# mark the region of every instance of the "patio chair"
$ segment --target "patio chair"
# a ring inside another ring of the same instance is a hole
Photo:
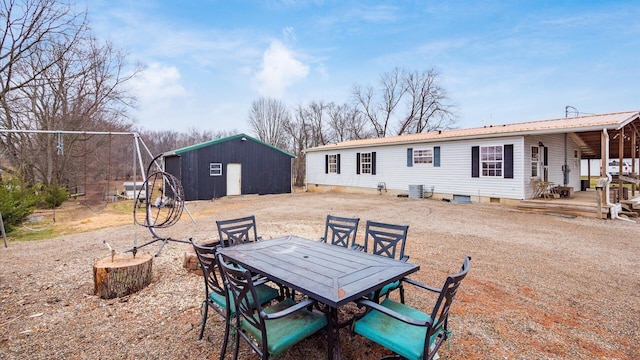
[[[202,303],[201,309],[202,323],[198,340],[202,339],[208,315],[208,311],[209,307],[215,310],[225,321],[225,331],[221,354],[221,359],[223,359],[228,341],[230,323],[234,313],[227,310],[232,307],[226,292],[218,269],[218,265],[216,257],[216,247],[203,246],[198,244],[192,239],[190,239],[199,262],[203,275],[205,287],[205,298]],[[261,304],[266,303],[280,296],[277,290],[264,284],[260,284],[255,287],[257,296]]]
[[[334,245],[341,246],[347,248],[352,248],[358,250],[362,248],[355,243],[356,235],[359,222],[359,218],[349,218],[327,215],[324,236],[320,238],[320,241]]]
[[[247,217],[225,220],[216,221],[220,242],[225,247],[250,242],[260,241],[263,239],[257,235],[255,216],[252,215]]]
[[[216,221],[219,235],[220,243],[223,247],[228,247],[251,242],[262,241],[262,237],[258,236],[255,216],[251,215],[246,217],[240,218]],[[288,289],[284,285],[275,283],[279,288],[280,294],[279,298],[292,297],[295,295],[292,290]],[[259,274],[253,272],[254,280],[255,281],[267,282],[268,280]]]
[[[398,225],[371,221],[367,221],[366,225],[365,236],[363,251],[372,253],[376,255],[383,256],[405,262],[410,258],[404,253],[409,225]],[[390,292],[399,288],[401,304],[404,303],[404,289],[402,285],[402,281],[399,280],[395,282],[387,285],[381,289],[378,295],[388,297]],[[374,294],[369,294],[368,299],[374,299]]]
[[[234,359],[237,359],[241,338],[263,359],[267,359],[271,356],[278,356],[299,342],[327,327],[327,319],[325,314],[318,313],[310,310],[316,301],[309,299],[297,303],[291,298],[287,298],[276,304],[266,308],[251,300],[257,296],[257,291],[250,272],[244,268],[227,263],[222,254],[218,254],[218,261],[225,278],[225,284],[232,296],[235,309],[235,323],[237,330],[235,340],[235,348]]]
[[[425,359],[434,359],[440,347],[450,336],[450,332],[447,327],[451,304],[462,281],[469,271],[471,257],[466,257],[458,274],[448,276],[441,289],[431,287],[409,279],[403,279],[404,282],[439,294],[437,301],[429,314],[387,298],[380,304],[367,299],[357,300],[358,306],[364,306],[368,309],[363,316],[355,321],[352,328],[354,332],[394,352],[395,355],[386,358],[404,358],[412,360]]]

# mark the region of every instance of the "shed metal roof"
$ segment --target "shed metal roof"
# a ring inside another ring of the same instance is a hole
[[[240,138],[245,138],[264,145],[268,147],[281,152],[293,158],[297,157],[296,156],[286,151],[267,143],[249,136],[245,134],[241,133],[240,134],[218,139],[214,139],[209,141],[196,144],[185,147],[170,151],[165,153],[164,156],[168,156],[177,155],[187,152],[206,147],[216,144]]]
[[[486,126],[473,128],[448,130],[390,137],[353,140],[306,149],[307,152],[332,150],[337,149],[379,146],[425,142],[445,141],[480,138],[560,133],[580,133],[599,132],[604,129],[613,130],[619,130],[631,122],[640,119],[640,110],[614,113],[590,115],[535,121]]]

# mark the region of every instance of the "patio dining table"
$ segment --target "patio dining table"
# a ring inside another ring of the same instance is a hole
[[[275,282],[282,284],[309,297],[325,305],[325,309],[329,318],[328,339],[328,359],[334,359],[334,349],[336,358],[340,359],[339,331],[337,309],[350,302],[378,290],[387,285],[419,270],[419,265],[399,261],[385,257],[370,254],[295,236],[291,235],[283,237],[219,249],[218,251],[232,261],[264,276]]]

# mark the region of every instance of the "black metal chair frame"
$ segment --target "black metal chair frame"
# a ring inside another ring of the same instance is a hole
[[[352,329],[354,329],[357,321],[373,310],[378,311],[410,325],[424,327],[426,328],[426,333],[423,352],[424,358],[430,360],[434,358],[442,344],[447,340],[450,335],[448,328],[448,319],[451,305],[462,281],[466,276],[470,268],[471,257],[467,255],[460,269],[459,273],[448,276],[441,288],[432,287],[408,278],[403,279],[402,281],[417,287],[439,294],[438,298],[433,308],[427,321],[414,319],[403,315],[373,301],[366,299],[362,299],[357,301],[358,306],[365,306],[368,310],[356,320]],[[437,337],[432,345],[430,339],[435,335]],[[395,358],[402,359],[399,355],[384,358]]]
[[[262,241],[262,237],[257,235],[257,227],[255,217],[256,216],[253,215],[240,218],[216,221],[221,246],[226,247],[238,245],[251,242]],[[280,299],[287,297],[295,297],[293,291],[281,284],[275,284],[278,286],[280,293]],[[253,273],[254,281],[268,282],[268,280],[259,274]]]
[[[319,239],[323,242],[347,248],[359,249],[355,241],[360,218],[350,218],[327,215],[324,236]]]
[[[409,225],[399,225],[370,221],[366,221],[365,239],[365,243],[363,251],[368,252],[369,244],[370,240],[372,243],[372,249],[371,253],[387,257],[406,262],[409,258],[409,256],[404,254]],[[398,249],[398,245],[400,245],[399,251]]]
[[[222,275],[218,273],[219,267],[216,256],[216,246],[209,247],[197,244],[192,238],[190,241],[193,246],[202,271],[205,285],[205,298],[203,301],[201,309],[202,322],[199,336],[199,340],[203,338],[204,331],[208,315],[208,311],[209,307],[213,308],[225,321],[225,330],[220,359],[224,359],[229,335],[231,321],[229,308],[230,308],[229,298],[225,289],[222,277],[217,277]],[[210,292],[213,291],[226,299],[226,307],[223,309],[210,298]]]
[[[383,256],[405,262],[409,260],[409,256],[404,254],[409,226],[370,221],[368,220],[366,223],[365,237],[363,251],[369,253],[369,244],[371,241],[371,253],[376,255]],[[390,290],[398,289],[400,293],[401,304],[405,302],[404,295],[404,288],[401,281],[398,287]],[[388,297],[389,293],[383,294]]]
[[[246,217],[226,220],[220,220],[216,221],[220,241],[221,245],[225,247],[250,242],[260,241],[263,239],[257,235],[256,223],[255,216],[251,215]]]
[[[269,313],[265,312],[261,304],[251,300],[257,298],[257,294],[255,288],[251,272],[246,269],[228,263],[222,254],[217,254],[218,262],[225,280],[224,283],[228,291],[232,295],[235,306],[235,328],[239,330],[235,332],[235,348],[234,359],[238,358],[240,338],[244,339],[255,352],[259,355],[261,359],[267,360],[270,355],[268,351],[268,339],[265,321],[267,320],[283,318],[303,309],[309,310],[317,304],[315,300],[307,299],[285,309],[274,313]],[[246,332],[242,330],[241,320],[244,320],[252,326],[260,330],[262,335],[262,340],[259,345]],[[259,316],[252,316],[255,314]]]

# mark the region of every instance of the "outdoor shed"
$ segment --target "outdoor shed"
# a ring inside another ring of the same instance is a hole
[[[230,195],[253,194],[269,194],[290,193],[292,188],[291,177],[291,162],[294,155],[245,134],[239,134],[234,136],[208,141],[168,152],[163,155],[165,171],[177,177],[183,186],[185,201],[198,200],[207,200]]]

